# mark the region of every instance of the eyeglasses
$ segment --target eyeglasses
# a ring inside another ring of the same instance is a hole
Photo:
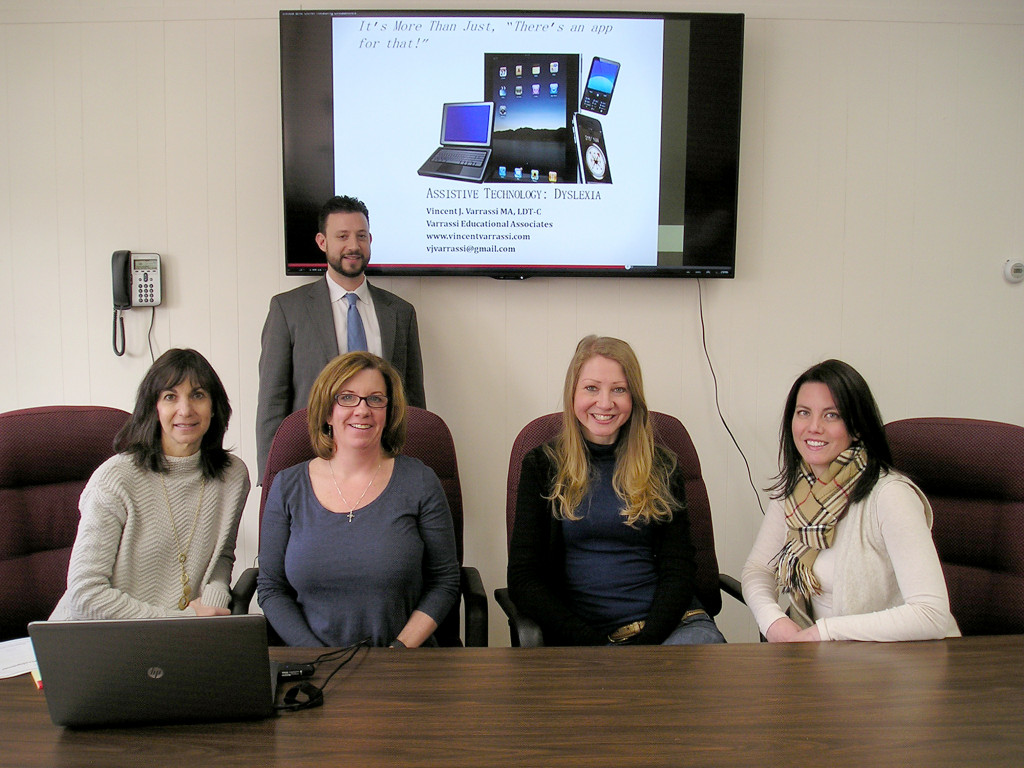
[[[340,393],[335,396],[334,400],[339,406],[346,407],[354,407],[358,405],[360,401],[365,401],[368,407],[375,409],[381,409],[386,407],[388,403],[388,397],[384,395],[374,394],[364,397],[359,396],[352,393]]]

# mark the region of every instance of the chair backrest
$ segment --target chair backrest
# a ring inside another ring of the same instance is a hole
[[[914,480],[929,499],[934,511],[933,535],[948,588],[952,612],[963,635],[1024,633],[1024,427],[991,421],[956,418],[912,418],[893,422],[885,426],[896,468]]]
[[[27,635],[28,621],[47,619],[66,588],[67,569],[80,518],[78,501],[86,482],[99,465],[114,454],[113,440],[130,415],[122,410],[99,406],[47,406],[0,413],[0,641]]]
[[[463,508],[460,482],[454,442],[450,431],[441,417],[424,409],[408,406],[406,412],[407,434],[403,454],[416,458],[432,469],[440,480],[452,515],[456,538],[457,553],[460,567],[463,561]],[[276,474],[287,468],[315,457],[309,438],[306,409],[302,409],[285,418],[279,427],[271,446],[263,479],[259,512],[261,521],[268,496]],[[434,635],[441,645],[458,645],[460,632],[460,612],[457,605],[441,624]]]
[[[721,595],[718,578],[719,574],[709,500],[701,472],[699,458],[687,430],[677,418],[660,412],[650,412],[656,443],[674,452],[684,476],[691,540],[694,547],[697,569],[695,585],[696,593],[710,615],[717,615],[721,608]],[[510,542],[515,519],[519,481],[523,459],[530,450],[554,439],[562,427],[562,413],[552,413],[534,419],[521,430],[513,445],[510,457],[507,486],[506,517],[506,539]]]
[[[315,458],[307,429],[307,409],[302,409],[287,416],[278,427],[270,448],[263,477],[259,510],[260,524],[274,479],[279,472],[292,466]]]

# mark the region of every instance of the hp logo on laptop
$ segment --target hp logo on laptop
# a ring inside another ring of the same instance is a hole
[[[163,677],[164,673],[163,669],[159,667],[154,666],[149,668],[147,672],[148,677],[152,679],[159,679]]]

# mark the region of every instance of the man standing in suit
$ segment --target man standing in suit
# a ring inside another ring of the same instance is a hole
[[[306,406],[311,385],[325,365],[339,354],[350,351],[349,338],[358,338],[353,348],[363,348],[390,361],[401,375],[409,404],[425,408],[422,365],[415,308],[391,292],[369,285],[364,274],[372,252],[367,206],[356,198],[346,196],[330,198],[320,210],[316,242],[325,255],[328,267],[325,279],[273,296],[262,334],[257,419],[258,472],[262,478],[272,440],[279,425],[289,414]],[[349,337],[350,302],[359,319],[352,323],[356,337]],[[346,299],[351,292],[356,298]]]

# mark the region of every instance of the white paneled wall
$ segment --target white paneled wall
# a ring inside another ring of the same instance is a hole
[[[787,386],[802,369],[825,357],[842,357],[858,367],[872,384],[887,420],[918,415],[956,415],[1024,423],[1024,285],[1011,286],[1000,277],[1004,260],[1024,257],[1024,10],[1020,2],[946,0],[929,3],[815,2],[684,3],[670,0],[659,9],[737,11],[747,13],[737,279],[725,281],[584,279],[390,278],[377,281],[417,305],[430,407],[447,420],[457,442],[466,506],[466,559],[480,568],[488,590],[505,584],[504,489],[509,447],[520,427],[536,415],[557,409],[564,369],[579,337],[590,332],[620,336],[634,344],[643,365],[649,403],[686,422],[700,453],[712,503],[722,569],[737,576],[761,516],[744,463],[719,419],[702,335],[717,375],[720,406],[749,462],[755,486],[764,487],[776,470],[778,421]],[[130,409],[135,388],[149,363],[147,310],[127,313],[128,355],[119,359],[111,352],[109,257],[113,250],[158,251],[164,257],[165,303],[155,312],[154,349],[191,345],[206,353],[222,376],[235,408],[228,440],[251,468],[255,465],[254,425],[260,332],[270,296],[303,281],[283,276],[277,11],[286,5],[264,2],[44,2],[0,2],[0,360],[0,411],[51,403],[97,403]],[[256,556],[258,490],[253,490],[237,548],[240,566]],[[732,605],[719,622],[732,641],[757,638],[745,609]],[[492,609],[492,644],[508,643],[503,619]],[[580,6],[599,9],[623,5],[595,0]],[[508,6],[483,0],[448,7]]]

